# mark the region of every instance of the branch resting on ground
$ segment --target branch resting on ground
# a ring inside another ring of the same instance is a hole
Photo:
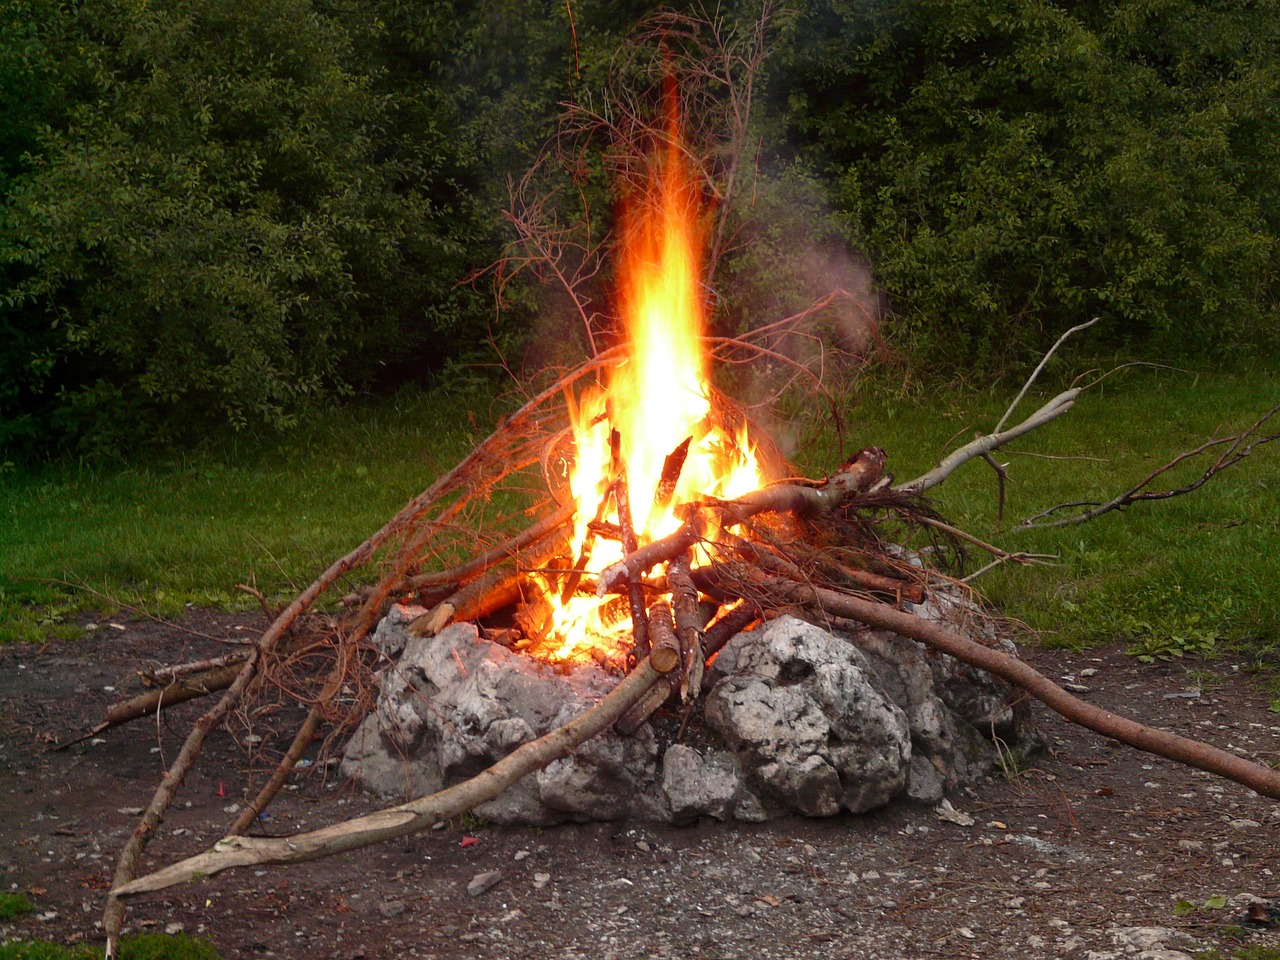
[[[219,840],[210,850],[114,888],[110,895],[115,899],[131,897],[242,866],[306,862],[365,847],[429,828],[434,824],[463,813],[501,793],[524,776],[568,755],[572,750],[613,723],[663,676],[646,659],[598,703],[565,725],[521,747],[471,779],[431,795],[398,806],[292,837],[259,838],[234,836]]]
[[[1280,773],[1210,745],[1146,726],[1074,697],[1021,660],[975,642],[942,625],[874,601],[870,601],[838,591],[773,579],[764,585],[793,603],[810,604],[832,615],[855,619],[868,625],[913,638],[966,663],[1000,677],[1035,697],[1070,721],[1125,744],[1234,781],[1272,799],[1280,799]]]

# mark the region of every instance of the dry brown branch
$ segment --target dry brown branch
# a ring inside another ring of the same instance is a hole
[[[61,750],[98,735],[111,728],[142,718],[156,715],[157,711],[225,689],[231,685],[239,674],[250,653],[233,655],[234,662],[207,671],[197,676],[186,676],[112,706],[107,712],[103,720],[81,736],[52,748]]]
[[[1179,454],[1167,463],[1151,472],[1141,481],[1123,493],[1104,503],[1082,502],[1059,504],[1022,521],[1017,529],[1040,529],[1061,527],[1082,523],[1141,501],[1152,501],[1174,498],[1197,490],[1215,476],[1249,457],[1255,448],[1279,439],[1280,434],[1261,434],[1260,429],[1280,411],[1280,404],[1266,413],[1245,430],[1238,434],[1208,441],[1193,449]],[[1210,449],[1230,445],[1199,477],[1180,487],[1162,491],[1150,491],[1145,489],[1160,476]],[[1083,506],[1092,508],[1073,515],[1046,522],[1035,522],[1060,510]]]
[[[446,570],[430,572],[407,577],[393,589],[405,592],[450,586],[455,587],[485,572],[503,560],[513,557],[521,551],[556,533],[574,517],[576,505],[570,502],[559,507],[552,513],[484,553]],[[360,597],[365,598],[373,592],[373,586],[360,591]]]
[[[692,581],[689,555],[687,551],[672,560],[667,569],[667,578],[672,597],[676,629],[682,656],[682,677],[680,688],[682,699],[686,702],[700,693],[704,667],[703,640],[703,629],[706,623],[700,611],[698,592]]]
[[[114,886],[110,894],[113,902],[216,874],[235,867],[308,862],[404,836],[463,813],[496,796],[523,777],[571,753],[575,748],[613,723],[662,676],[645,660],[600,701],[564,726],[523,746],[471,779],[431,795],[394,807],[307,833],[278,838],[227,837],[217,842],[210,850],[136,879]]]
[[[248,657],[248,651],[239,651],[218,657],[144,670],[137,671],[140,680],[145,687],[152,688],[168,685],[180,678],[203,673],[218,668],[241,663]]]
[[[937,529],[946,534],[976,546],[992,555],[998,564],[1013,562],[1024,565],[1034,565],[1051,566],[1056,565],[1052,562],[1060,558],[1056,555],[1006,551],[944,521],[930,517],[916,517],[917,522]],[[965,578],[966,581],[974,578],[997,564],[987,565]]]
[[[141,855],[201,751],[206,738],[236,708],[266,659],[270,658],[297,619],[312,606],[318,597],[351,571],[365,565],[387,542],[411,529],[416,521],[444,498],[466,491],[484,491],[540,457],[541,421],[546,415],[542,408],[551,400],[558,400],[566,389],[615,359],[619,351],[611,349],[583,363],[533,397],[458,464],[412,500],[371,537],[332,564],[279,614],[259,639],[244,666],[218,703],[198,719],[121,853],[112,884],[118,888],[134,877]],[[115,959],[125,906],[115,897],[107,898],[102,925],[107,938],[107,959]],[[404,569],[396,569],[364,604],[359,618],[362,626],[369,623],[389,590],[389,583],[403,580]],[[351,645],[359,641],[361,635],[358,629],[346,639]]]
[[[743,599],[709,625],[704,633],[704,657],[708,660],[717,653],[736,635],[746,629],[754,622],[762,618],[760,608],[753,602]]]
[[[837,591],[773,578],[765,584],[766,590],[793,603],[812,605],[832,615],[852,618],[871,626],[916,639],[963,662],[1004,679],[1035,697],[1070,721],[1138,749],[1241,783],[1263,796],[1280,800],[1280,773],[1207,744],[1152,728],[1075,698],[1021,660],[977,643],[949,628],[884,604]]]

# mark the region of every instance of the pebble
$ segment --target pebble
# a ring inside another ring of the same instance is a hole
[[[518,862],[528,858],[531,854],[530,851],[521,849],[514,854],[514,860]]]
[[[474,876],[467,886],[467,891],[470,896],[477,897],[494,887],[503,878],[500,871],[485,871]]]
[[[551,874],[543,872],[534,873],[534,886],[539,889],[543,888],[551,879]]]
[[[185,928],[181,922],[174,921],[166,924],[164,931],[166,935],[173,936],[183,932]]]
[[[390,900],[381,902],[377,904],[377,910],[383,916],[389,919],[403,914],[407,910],[407,906],[402,900]]]

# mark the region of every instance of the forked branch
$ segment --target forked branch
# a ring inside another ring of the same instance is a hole
[[[1239,434],[1208,441],[1191,450],[1185,451],[1149,474],[1142,481],[1105,503],[1089,502],[1075,502],[1056,505],[1023,521],[1018,529],[1040,529],[1062,527],[1079,524],[1139,502],[1169,499],[1195,491],[1223,471],[1243,461],[1258,447],[1280,438],[1280,433],[1262,434],[1261,429],[1280,412],[1278,404]],[[1212,449],[1224,446],[1228,447],[1197,478],[1179,487],[1158,491],[1147,489],[1157,478],[1184,463]],[[1081,512],[1049,521],[1037,522],[1059,511],[1076,507],[1089,507]]]

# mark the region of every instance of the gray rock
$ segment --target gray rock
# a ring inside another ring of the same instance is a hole
[[[867,659],[856,647],[809,623],[783,616],[732,640],[722,652],[718,670],[726,674],[712,686],[705,710],[707,722],[738,756],[747,781],[765,796],[809,815],[831,815],[843,809],[858,813],[882,805],[903,789],[911,753],[910,729],[902,709],[882,695]]]
[[[676,744],[662,752],[648,723],[628,738],[608,730],[474,810],[493,822],[548,825],[569,820],[644,819],[686,823],[702,816],[757,822],[794,812],[815,816],[871,810],[900,795],[936,805],[946,791],[987,769],[994,750],[982,734],[993,730],[1010,744],[1017,719],[1007,705],[1012,699],[1003,683],[901,636],[868,630],[844,637],[791,617],[781,617],[729,641],[706,675],[704,713],[707,726],[723,739],[723,750]],[[396,606],[375,632],[380,650],[400,655],[380,672],[377,704],[346,745],[341,771],[383,796],[421,796],[470,778],[518,748],[583,713],[618,682],[595,667],[557,670],[481,638],[473,624],[454,624],[433,638],[415,637],[405,629],[417,611]],[[978,611],[944,595],[919,612],[952,617],[991,644]]]
[[[467,891],[470,896],[477,897],[491,889],[503,879],[500,871],[487,871],[475,875],[467,885]]]
[[[723,751],[710,751],[704,754],[686,745],[676,744],[667,749],[663,758],[662,788],[668,804],[672,821],[678,823],[690,822],[703,815],[723,820],[731,816],[739,790],[740,778],[734,755]]]
[[[387,918],[392,918],[402,914],[407,910],[407,905],[401,900],[378,901],[377,908],[378,912],[383,916]]]
[[[382,672],[377,706],[345,747],[342,771],[375,792],[388,796],[422,795],[473,777],[523,744],[547,733],[582,712],[612,688],[616,680],[591,667],[566,674],[480,638],[474,624],[451,625],[434,637],[411,636],[401,624],[386,627],[387,644],[396,645],[395,631],[404,634],[403,651],[397,663]],[[609,730],[580,747],[574,754],[521,781],[495,799],[476,807],[477,815],[498,823],[552,824],[569,819],[617,819],[634,814],[653,817],[663,804],[657,796],[657,748],[648,727],[628,739]]]

